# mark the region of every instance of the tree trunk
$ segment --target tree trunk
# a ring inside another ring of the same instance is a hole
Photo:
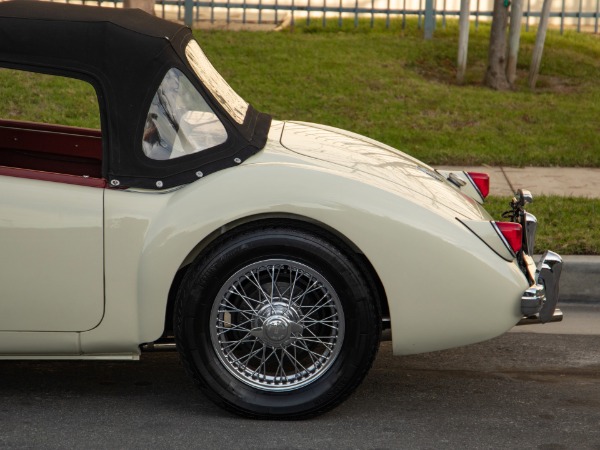
[[[550,12],[551,4],[551,0],[544,0],[540,21],[538,28],[532,59],[532,63],[530,68],[529,85],[531,89],[535,88],[539,71],[543,51]]]
[[[469,30],[470,23],[469,20],[469,6],[470,8],[469,0],[461,0],[459,23],[459,37],[457,65],[457,81],[459,84],[463,84],[466,70],[468,48]]]
[[[137,8],[142,10],[150,14],[155,15],[154,8],[155,4],[155,0],[123,0],[124,4],[123,4],[125,8]]]
[[[506,34],[508,15],[508,9],[505,5],[505,0],[494,0],[494,6],[488,57],[488,65],[484,81],[485,85],[493,89],[500,90],[506,90],[510,88],[506,75]]]
[[[506,73],[509,84],[513,87],[516,80],[516,72],[520,42],[521,21],[522,21],[523,0],[512,0],[510,16],[509,38],[508,57]]]

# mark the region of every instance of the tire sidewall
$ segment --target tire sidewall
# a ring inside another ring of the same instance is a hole
[[[263,416],[269,415],[284,416],[304,415],[325,410],[343,400],[360,382],[370,366],[379,341],[377,317],[367,285],[355,265],[335,247],[319,237],[298,231],[274,230],[251,233],[234,238],[194,263],[182,285],[179,296],[183,338],[186,357],[192,361],[190,369],[195,372],[194,377],[214,400],[223,402],[248,415]],[[330,283],[337,295],[343,308],[345,323],[345,335],[340,352],[332,365],[319,377],[307,385],[297,389],[281,392],[261,390],[249,386],[232,375],[220,361],[212,344],[210,329],[213,323],[211,312],[219,290],[232,274],[250,264],[270,259],[285,259],[306,265],[320,274]]]

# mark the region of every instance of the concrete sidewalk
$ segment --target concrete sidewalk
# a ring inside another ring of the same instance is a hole
[[[439,169],[478,172],[487,172],[490,176],[490,195],[499,196],[512,196],[517,189],[521,188],[528,189],[535,197],[541,195],[552,195],[594,198],[600,198],[600,168],[569,168],[535,167],[516,168],[510,167],[493,167],[489,166],[469,167],[435,166]]]
[[[552,195],[591,198],[600,198],[600,169],[590,168],[572,168],[530,167],[520,168],[483,166],[473,167],[435,166],[439,169],[478,172],[484,172],[490,174],[490,195],[511,197],[518,188],[528,189],[535,197],[541,195]],[[565,263],[560,286],[560,302],[600,303],[600,256],[561,255]]]

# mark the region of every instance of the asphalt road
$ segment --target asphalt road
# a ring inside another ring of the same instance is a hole
[[[578,316],[598,325],[596,334],[544,334],[515,331],[488,342],[468,347],[416,356],[392,358],[390,343],[383,343],[376,364],[359,390],[345,403],[330,413],[315,419],[297,422],[255,421],[234,417],[212,405],[187,379],[175,353],[145,354],[140,362],[0,362],[0,448],[391,448],[463,448],[600,449],[600,306],[567,305],[565,324],[573,316],[569,328],[577,330]]]

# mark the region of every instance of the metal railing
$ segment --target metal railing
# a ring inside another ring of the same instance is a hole
[[[439,26],[446,28],[447,18],[459,18],[459,0],[155,0],[155,12],[159,17],[181,21],[192,27],[195,22],[254,24],[278,24],[285,23],[294,26],[300,21],[307,26],[318,25],[325,27],[333,22],[341,27],[345,19],[352,21],[355,27],[365,26],[375,27],[375,20],[383,20],[387,29],[394,20],[399,22],[401,27],[405,29],[408,17],[417,17],[418,28]],[[585,31],[599,33],[600,11],[600,0],[560,0],[560,4],[554,0],[555,11],[551,12],[551,25],[560,29],[561,34],[567,29],[574,29],[578,32]],[[477,30],[481,20],[489,20],[492,14],[492,0],[471,0],[471,7],[476,6],[469,12]],[[541,9],[542,0],[524,0],[523,17],[526,30],[537,24]],[[122,7],[122,0],[49,0],[71,3],[118,7]]]
[[[459,18],[459,3],[451,0],[437,0],[438,5],[432,0],[199,0],[157,0],[157,10],[164,14],[168,6],[176,6],[178,10],[179,20],[184,20],[188,11],[188,17],[196,21],[207,20],[213,23],[217,21],[264,24],[279,23],[286,18],[294,26],[299,18],[307,26],[318,24],[324,27],[333,20],[341,27],[344,19],[352,19],[356,28],[364,20],[373,28],[376,19],[383,19],[388,29],[393,19],[400,20],[402,29],[406,27],[407,16],[417,17],[418,27],[427,26],[427,18],[430,17],[445,29],[447,18]],[[600,0],[560,0],[560,10],[551,12],[552,25],[558,26],[562,35],[566,28],[574,29],[578,32],[585,30],[598,33],[600,18]],[[492,14],[492,5],[490,1],[472,0],[471,16],[477,29],[481,20],[489,20]],[[525,0],[524,13],[525,28],[528,32],[531,25],[536,25],[540,17],[541,1]]]

